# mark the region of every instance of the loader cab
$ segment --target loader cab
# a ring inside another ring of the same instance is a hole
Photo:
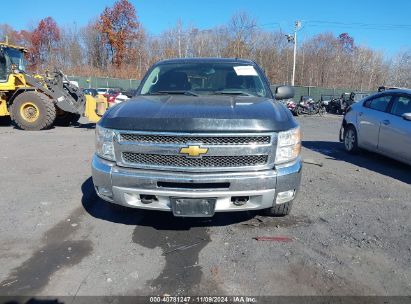
[[[26,69],[26,61],[24,55],[24,51],[20,49],[7,47],[5,50],[7,66],[8,70],[10,71],[14,68],[19,70],[20,71],[25,71]]]
[[[5,55],[2,48],[0,48],[0,82],[2,82],[6,81],[8,77],[7,76],[7,64]]]
[[[6,81],[9,74],[15,70],[22,71],[26,71],[26,60],[24,55],[26,51],[26,49],[5,44],[0,44],[0,81]]]

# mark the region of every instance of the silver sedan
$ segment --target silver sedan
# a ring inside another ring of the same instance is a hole
[[[344,117],[340,134],[340,141],[342,141],[347,152],[353,153],[357,152],[360,148],[379,153],[389,157],[411,165],[411,89],[397,89],[395,90],[390,90],[367,97],[352,105],[347,112]]]

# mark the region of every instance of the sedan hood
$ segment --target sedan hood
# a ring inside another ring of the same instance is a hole
[[[99,123],[103,127],[112,129],[161,132],[191,132],[195,133],[204,132],[263,132],[287,130],[298,125],[288,110],[280,103],[268,98],[237,96],[223,96],[219,95],[207,96],[168,95],[154,96],[140,96],[119,104],[108,110]]]

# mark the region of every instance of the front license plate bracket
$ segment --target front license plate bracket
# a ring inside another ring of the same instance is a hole
[[[216,198],[191,198],[171,197],[171,203],[172,209],[174,216],[185,217],[210,217],[214,215],[215,210]]]

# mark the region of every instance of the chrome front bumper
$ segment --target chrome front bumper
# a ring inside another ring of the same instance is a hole
[[[301,176],[302,163],[300,157],[293,163],[277,167],[273,170],[268,170],[253,172],[196,173],[145,170],[119,167],[113,162],[107,161],[95,155],[92,161],[92,175],[97,194],[103,199],[110,202],[130,207],[155,210],[171,211],[170,197],[201,198],[216,198],[215,212],[232,211],[258,210],[272,207],[274,203],[283,203],[287,201],[283,199],[279,202],[277,198],[278,193],[293,190],[294,195],[287,200],[289,201],[293,199],[299,188]],[[248,197],[248,201],[242,205],[237,205],[232,202],[232,197]],[[196,184],[210,184],[226,185],[219,188],[194,188]],[[141,200],[141,196],[155,196],[155,199],[148,203]],[[165,185],[159,185],[159,182]],[[174,185],[169,187],[167,185]]]

